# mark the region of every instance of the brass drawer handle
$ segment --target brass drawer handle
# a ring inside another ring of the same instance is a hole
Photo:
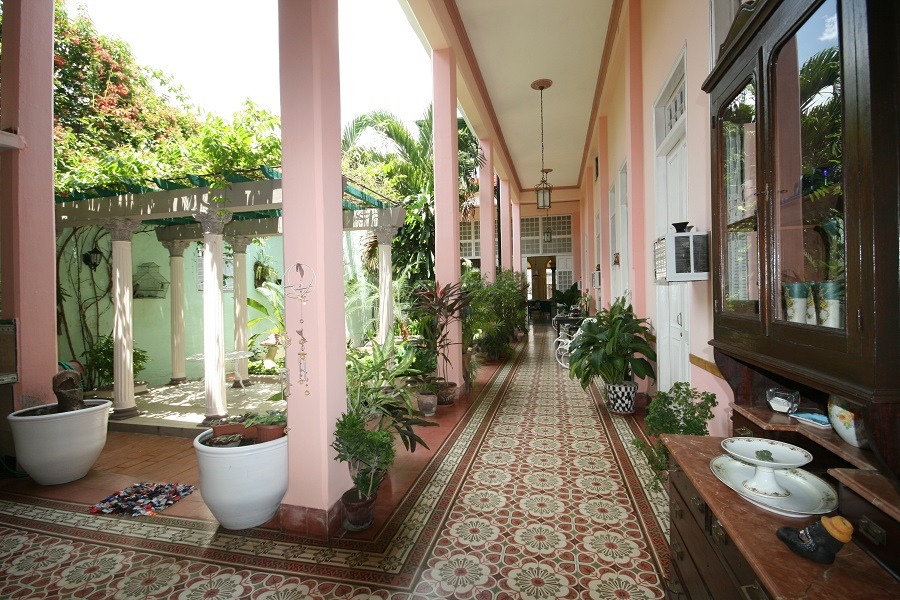
[[[681,561],[683,558],[683,550],[681,546],[678,542],[673,542],[670,546],[670,553],[677,561]]]
[[[887,534],[885,530],[871,520],[866,516],[862,516],[859,521],[859,532],[865,537],[877,545],[882,547],[887,545]]]
[[[724,546],[727,539],[727,535],[724,529],[719,521],[717,521],[711,525],[711,535],[716,544],[720,546]]]
[[[755,437],[753,431],[746,427],[739,427],[734,430],[734,435],[738,437]]]
[[[769,597],[757,580],[752,584],[741,586],[741,590],[743,597],[747,600],[769,600]]]

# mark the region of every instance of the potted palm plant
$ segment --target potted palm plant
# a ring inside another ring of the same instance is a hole
[[[612,412],[633,413],[637,385],[633,378],[656,377],[651,361],[656,361],[656,354],[649,344],[652,336],[645,319],[637,318],[631,305],[621,296],[610,307],[599,312],[596,318],[585,320],[570,345],[570,377],[578,379],[585,390],[596,377],[602,379],[605,385],[607,405]]]
[[[357,410],[351,409],[341,415],[337,422],[332,446],[337,453],[335,460],[347,462],[354,487],[343,494],[341,500],[344,512],[343,527],[350,531],[358,531],[369,527],[374,519],[374,504],[378,490],[388,470],[392,466],[396,453],[393,433],[386,429],[367,429],[367,418]]]

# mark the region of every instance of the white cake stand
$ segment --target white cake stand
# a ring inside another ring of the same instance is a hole
[[[721,445],[726,452],[736,459],[756,467],[753,476],[741,482],[742,487],[749,492],[760,497],[773,499],[790,497],[791,492],[777,482],[775,475],[775,471],[800,467],[812,461],[812,456],[808,451],[793,445],[773,440],[753,437],[733,437],[722,441]]]

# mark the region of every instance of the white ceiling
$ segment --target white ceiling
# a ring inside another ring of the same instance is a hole
[[[540,93],[530,87],[534,80],[545,78],[553,80],[553,86],[543,91],[545,166],[554,169],[547,179],[555,186],[577,186],[578,178],[613,0],[454,0],[471,45],[519,180],[524,188],[530,188],[540,181],[541,158],[540,145]]]

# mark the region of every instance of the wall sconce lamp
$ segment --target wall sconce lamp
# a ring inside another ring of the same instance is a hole
[[[83,263],[89,267],[93,272],[99,266],[102,258],[102,253],[95,245],[94,248],[87,252],[82,255],[82,259]]]

